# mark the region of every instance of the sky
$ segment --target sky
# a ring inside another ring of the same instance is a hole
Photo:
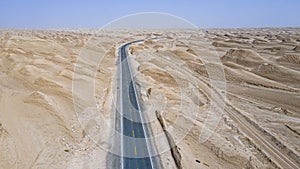
[[[300,27],[300,0],[105,0],[107,1],[99,0],[0,0],[0,28],[78,28],[99,28],[116,19],[132,14],[146,12],[160,12],[169,14],[184,18],[198,27],[205,28],[226,28],[249,27]]]

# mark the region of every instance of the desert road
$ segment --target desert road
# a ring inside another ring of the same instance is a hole
[[[135,41],[125,44],[120,47],[119,54],[118,75],[119,77],[117,81],[117,106],[115,126],[118,136],[113,139],[115,149],[118,149],[118,155],[112,155],[112,160],[109,164],[111,168],[132,169],[157,169],[161,168],[159,156],[155,156],[154,149],[155,151],[154,144],[148,138],[151,136],[150,131],[145,122],[145,116],[140,105],[139,99],[135,85],[132,72],[127,58],[128,58],[127,48],[130,44],[140,42],[142,41]]]

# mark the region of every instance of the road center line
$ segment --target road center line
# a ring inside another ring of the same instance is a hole
[[[135,156],[137,154],[136,145],[134,145],[134,150]]]

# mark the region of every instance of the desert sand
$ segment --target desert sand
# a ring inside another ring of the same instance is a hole
[[[129,50],[131,66],[134,72],[137,87],[146,114],[150,122],[151,132],[155,136],[154,141],[161,158],[161,162],[164,168],[224,168],[228,169],[245,168],[300,168],[300,162],[300,41],[300,28],[262,28],[258,29],[206,29],[146,30],[103,30],[99,32],[92,30],[0,30],[0,169],[55,168],[106,168],[108,159],[107,152],[112,145],[110,138],[113,128],[116,85],[115,86],[118,55],[118,49],[123,43],[135,40],[146,39],[143,43],[132,44]],[[102,117],[100,123],[89,111],[77,112],[91,104],[95,104]],[[74,91],[74,81],[78,84],[93,81],[94,88],[84,88]],[[89,60],[93,54],[101,57],[101,62],[97,63]],[[90,131],[98,133],[98,142],[90,135]],[[85,95],[89,89],[93,94],[91,99]],[[92,53],[84,60],[87,51]],[[208,130],[209,136],[205,139]]]

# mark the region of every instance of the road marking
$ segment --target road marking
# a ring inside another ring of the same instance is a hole
[[[134,145],[134,150],[135,156],[137,154],[136,145]]]
[[[135,137],[135,134],[133,128],[132,131],[132,136]]]
[[[122,63],[123,65],[122,60],[122,48],[120,52],[120,54],[119,52],[121,58],[120,59],[120,65],[119,63],[120,69],[119,71],[120,75],[120,80],[119,78],[120,82],[120,112],[121,128],[121,134],[123,134],[123,106],[122,99],[123,95],[122,93],[123,87],[122,82],[123,80],[122,75],[123,70],[122,70],[123,68]],[[123,141],[124,143],[123,136],[121,136],[121,169],[124,169],[124,157],[123,159],[124,153],[124,148]]]
[[[130,111],[131,124],[133,124],[132,112]]]

